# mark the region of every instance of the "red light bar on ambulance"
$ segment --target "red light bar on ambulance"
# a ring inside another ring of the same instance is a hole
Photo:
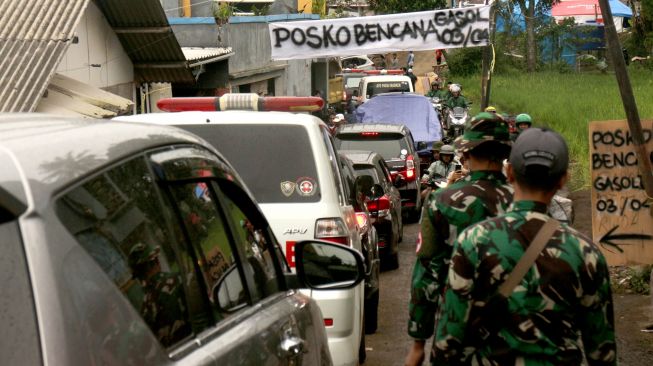
[[[363,73],[369,75],[403,75],[405,71],[401,70],[388,70],[384,69],[378,70],[373,70],[351,69],[342,69],[343,73]]]
[[[303,112],[311,112],[321,110],[325,102],[321,98],[317,97],[261,97],[253,93],[242,94],[238,93],[231,93],[218,97],[187,97],[165,98],[161,99],[156,103],[159,109],[169,112],[194,111],[220,111],[235,110],[268,111]]]

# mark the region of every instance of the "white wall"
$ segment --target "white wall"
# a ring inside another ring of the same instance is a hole
[[[75,32],[80,42],[71,44],[57,69],[58,73],[99,88],[104,88],[116,85],[134,82],[133,65],[114,32],[97,6],[91,0]]]

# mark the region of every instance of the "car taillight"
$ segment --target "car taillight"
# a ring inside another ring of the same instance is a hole
[[[238,110],[269,111],[311,112],[321,110],[325,101],[318,97],[261,97],[253,93],[230,93],[219,97],[185,97],[165,98],[161,99],[156,103],[159,109],[169,112],[192,111],[215,111]]]
[[[366,231],[368,223],[368,217],[366,213],[364,212],[357,212],[355,213],[358,226],[362,232]]]
[[[332,327],[334,323],[333,319],[331,318],[324,318],[324,326],[327,327]]]
[[[348,245],[349,243],[349,238],[347,234],[347,229],[344,222],[341,218],[326,218],[324,219],[319,219],[316,221],[315,234],[315,239],[321,239],[334,242],[339,244]]]
[[[407,181],[414,181],[416,178],[415,166],[414,161],[414,157],[411,155],[409,155],[406,160],[406,175],[405,177]]]
[[[343,92],[342,96],[343,100],[347,100],[347,95],[346,91],[343,91]]]
[[[360,136],[377,136],[380,134],[377,132],[361,132]]]
[[[377,216],[382,217],[386,216],[390,214],[390,205],[391,207],[390,201],[387,196],[383,196],[375,200],[368,201],[366,204],[368,209],[372,214]]]

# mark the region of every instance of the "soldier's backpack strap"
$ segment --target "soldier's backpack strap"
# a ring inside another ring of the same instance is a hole
[[[550,217],[540,229],[530,244],[526,251],[507,278],[500,286],[498,292],[506,298],[510,296],[517,285],[518,285],[535,262],[537,258],[555,232],[560,226],[560,222]]]
[[[521,281],[532,266],[541,252],[560,225],[558,221],[550,217],[540,229],[513,270],[505,281],[500,286],[498,290],[486,300],[486,305],[480,308],[472,309],[470,316],[470,325],[468,328],[470,339],[470,343],[479,346],[483,344],[491,334],[498,332],[503,326],[503,321],[510,316],[510,312],[508,308],[508,299],[516,287]],[[494,349],[492,354],[500,354],[510,350],[504,349]]]

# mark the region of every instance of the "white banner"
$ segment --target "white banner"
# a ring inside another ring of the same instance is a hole
[[[383,53],[402,50],[426,50],[484,46],[489,43],[489,20],[490,6],[475,7],[375,16],[306,21],[269,23],[272,59],[276,60],[313,58],[335,56],[346,56],[373,53]]]

